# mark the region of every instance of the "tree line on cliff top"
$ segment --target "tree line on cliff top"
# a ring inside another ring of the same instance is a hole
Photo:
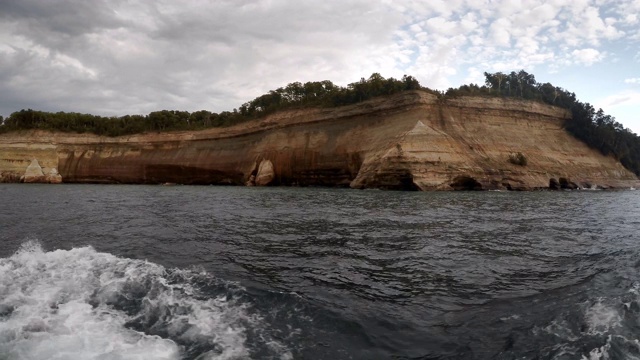
[[[127,115],[119,117],[105,117],[86,114],[61,112],[53,113],[28,109],[15,112],[5,119],[0,118],[0,132],[33,129],[82,133],[87,132],[109,136],[117,136],[157,131],[196,130],[208,128],[229,126],[263,117],[278,111],[299,108],[322,107],[335,107],[358,103],[375,97],[389,95],[412,90],[419,90],[431,93],[443,100],[464,96],[508,97],[531,100],[569,109],[573,117],[565,123],[565,129],[577,138],[606,155],[613,155],[628,169],[640,176],[640,138],[609,115],[604,114],[602,109],[596,110],[591,104],[580,102],[574,93],[548,83],[538,83],[533,74],[522,71],[507,73],[485,73],[485,85],[471,84],[449,89],[445,92],[436,91],[422,86],[414,77],[405,75],[401,79],[385,78],[376,73],[344,87],[336,85],[329,80],[303,83],[295,82],[269,92],[243,104],[238,108],[218,113],[202,110],[191,113],[186,111],[166,110],[152,112],[147,115]]]
[[[229,126],[266,116],[278,111],[298,108],[321,107],[335,107],[358,103],[378,96],[389,95],[411,90],[419,90],[432,91],[422,87],[414,77],[405,75],[401,79],[385,78],[375,72],[371,77],[352,83],[345,87],[338,86],[327,80],[323,81],[301,83],[295,82],[271,91],[252,100],[231,111],[225,111],[218,113],[203,110],[190,113],[186,111],[166,110],[152,112],[147,115],[127,115],[119,117],[104,117],[87,114],[59,112],[55,113],[31,110],[22,110],[11,114],[0,127],[0,132],[30,129],[83,133],[87,132],[100,135],[113,136],[129,135],[143,132],[189,130],[199,130],[207,128]]]
[[[640,137],[608,115],[601,109],[596,110],[591,104],[579,101],[574,93],[548,83],[537,83],[534,76],[522,70],[506,74],[501,72],[491,73],[485,72],[485,84],[481,87],[474,85],[465,85],[457,89],[449,89],[446,96],[473,95],[482,95],[520,98],[533,100],[560,107],[570,110],[572,117],[565,122],[565,129],[575,137],[606,155],[612,155],[617,159],[628,169],[640,176]]]

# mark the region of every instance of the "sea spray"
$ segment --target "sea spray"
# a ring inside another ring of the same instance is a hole
[[[87,247],[45,252],[37,241],[28,241],[12,257],[0,259],[0,357],[11,359],[204,359],[238,359],[250,357],[251,351],[246,344],[247,327],[262,327],[260,316],[249,311],[250,305],[233,294],[243,291],[238,285],[224,282],[208,274],[187,270],[169,270],[159,265],[146,261],[122,258]],[[198,283],[221,288],[216,296],[201,294]],[[286,351],[280,345],[280,357],[288,357]]]

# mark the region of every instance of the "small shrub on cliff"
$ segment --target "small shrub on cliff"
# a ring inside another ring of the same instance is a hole
[[[514,165],[525,166],[527,165],[527,159],[523,153],[519,152],[518,153],[514,153],[509,155],[509,157],[508,161]]]

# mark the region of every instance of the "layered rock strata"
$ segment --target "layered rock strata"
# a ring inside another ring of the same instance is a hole
[[[0,181],[26,181],[26,172],[33,159],[38,159],[44,175],[55,169],[66,183],[169,183],[192,184],[329,186],[415,190],[493,189],[578,188],[582,187],[621,188],[638,187],[638,179],[613,158],[604,156],[573,137],[564,130],[563,125],[570,115],[566,110],[530,101],[496,98],[470,97],[442,100],[428,93],[417,90],[339,108],[294,110],[277,113],[262,119],[226,128],[218,128],[195,132],[152,133],[113,138],[92,135],[39,132],[11,133],[0,135]],[[526,165],[515,164],[509,159],[519,152],[526,160]]]

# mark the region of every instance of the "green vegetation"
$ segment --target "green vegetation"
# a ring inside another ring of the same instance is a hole
[[[386,79],[377,73],[345,87],[338,86],[327,80],[318,82],[296,82],[269,92],[241,105],[237,110],[215,113],[204,110],[191,113],[185,111],[165,110],[153,112],[147,115],[127,115],[119,117],[105,117],[76,113],[53,113],[31,110],[23,110],[13,113],[5,119],[0,118],[0,133],[19,130],[35,129],[70,132],[88,132],[100,135],[117,136],[153,131],[198,130],[213,127],[229,126],[265,116],[274,112],[289,109],[315,107],[334,107],[361,102],[378,96],[389,95],[410,90],[421,90],[435,94],[443,100],[463,96],[479,96],[508,97],[532,100],[565,108],[571,111],[572,117],[565,125],[567,131],[577,138],[606,155],[612,154],[628,169],[640,176],[640,138],[601,110],[596,110],[592,105],[578,101],[575,94],[548,83],[537,83],[533,75],[522,71],[508,73],[485,73],[485,85],[472,84],[450,89],[443,93],[422,87],[414,77],[405,75],[399,80],[392,78]]]
[[[495,96],[519,98],[537,101],[571,110],[572,118],[565,123],[566,130],[589,146],[600,151],[604,155],[612,155],[617,159],[628,169],[640,176],[640,137],[616,121],[612,116],[604,114],[602,109],[596,110],[591,104],[578,101],[575,94],[548,83],[537,83],[533,75],[522,70],[507,74],[499,72],[495,73],[485,73],[485,83],[482,87],[474,84],[464,85],[456,89],[451,88],[445,93],[445,97],[455,97],[472,95],[477,96]]]
[[[406,75],[400,80],[392,78],[386,79],[375,72],[367,79],[362,78],[359,82],[352,83],[345,87],[340,87],[327,80],[318,82],[292,83],[283,88],[278,88],[256,98],[229,112],[214,113],[204,110],[191,113],[185,111],[165,110],[153,112],[147,115],[127,115],[119,117],[103,117],[86,114],[61,112],[53,113],[31,110],[22,110],[11,114],[0,126],[0,132],[34,129],[82,133],[86,132],[109,136],[118,136],[153,131],[196,130],[208,128],[229,126],[268,115],[277,111],[297,108],[316,107],[334,107],[362,102],[377,96],[395,94],[403,91],[420,89],[425,91],[436,92],[422,87],[416,79]]]
[[[508,161],[514,165],[525,166],[527,165],[527,159],[524,154],[520,153],[522,152],[518,152],[509,155]]]

